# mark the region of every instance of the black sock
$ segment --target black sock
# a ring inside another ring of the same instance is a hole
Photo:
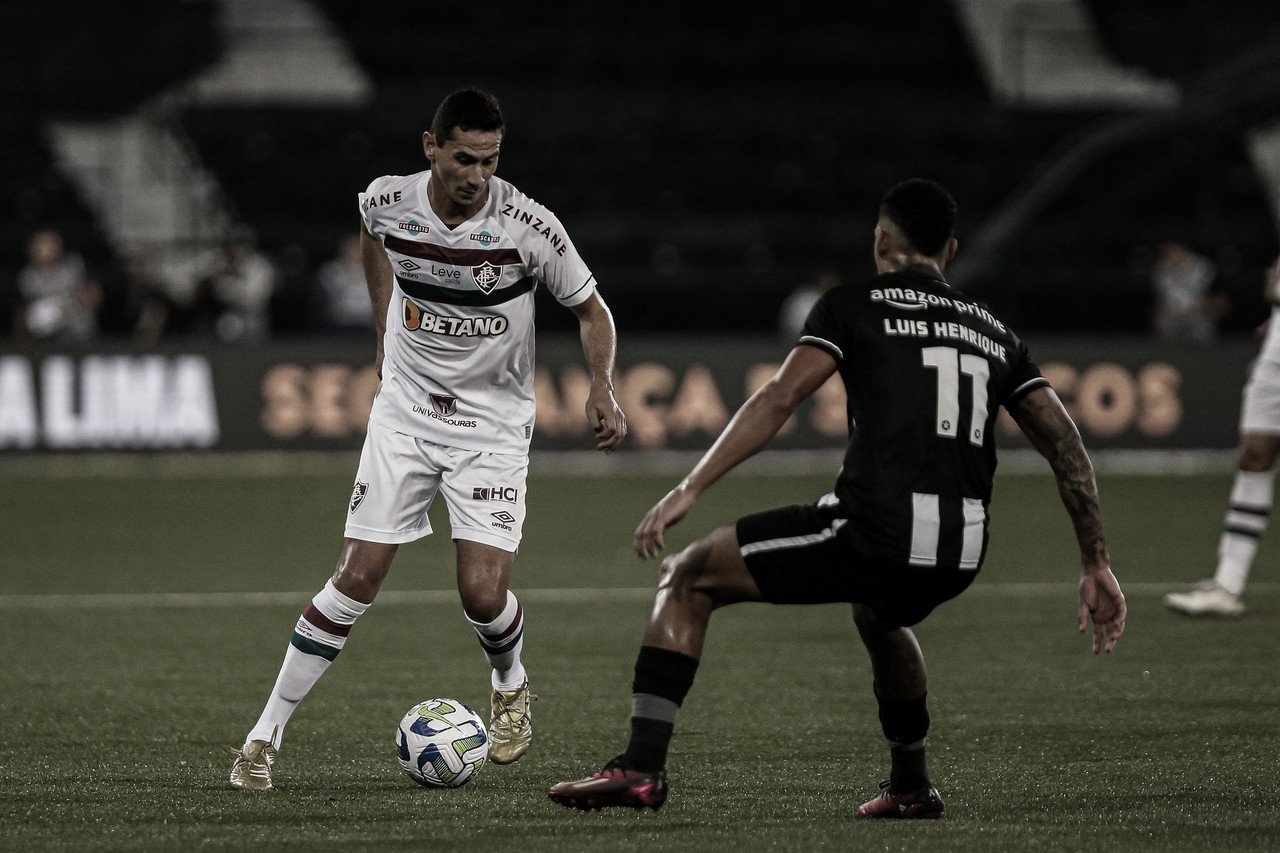
[[[927,766],[926,751],[923,742],[919,742],[915,745],[907,746],[893,743],[890,747],[891,759],[890,792],[896,794],[910,793],[930,785]]]
[[[631,717],[631,734],[624,760],[628,767],[644,771],[656,771],[664,768],[667,754],[674,727],[674,723],[639,717]]]
[[[879,714],[884,734],[890,745],[891,758],[890,791],[897,794],[915,791],[930,784],[927,766],[925,740],[930,722],[925,693],[914,699],[902,701],[886,699],[881,695],[877,684],[875,691],[879,706]]]
[[[656,771],[664,768],[677,712],[693,682],[698,664],[698,659],[680,653],[650,646],[642,646],[635,665],[633,687],[633,706],[631,722],[631,736],[624,757],[626,764],[637,770]]]

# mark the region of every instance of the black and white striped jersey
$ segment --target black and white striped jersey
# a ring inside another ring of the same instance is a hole
[[[995,427],[1000,405],[1009,406],[1030,390],[1048,385],[1021,340],[983,305],[953,290],[930,269],[914,268],[875,277],[870,283],[840,285],[828,291],[811,310],[798,345],[817,346],[834,356],[847,393],[850,438],[835,492],[849,514],[841,533],[857,551],[916,565],[978,570],[986,550],[987,512],[996,466]]]

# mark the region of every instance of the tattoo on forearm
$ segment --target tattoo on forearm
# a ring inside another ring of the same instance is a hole
[[[1098,491],[1093,469],[1077,429],[1055,399],[1049,402],[1026,401],[1020,420],[1024,431],[1036,449],[1048,460],[1055,475],[1060,496],[1074,526],[1083,559],[1094,562],[1108,562]]]

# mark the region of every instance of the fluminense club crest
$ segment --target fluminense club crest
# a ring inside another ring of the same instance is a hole
[[[368,484],[357,481],[354,486],[350,501],[349,512],[354,512],[362,502],[368,491]]]
[[[430,393],[430,397],[433,407],[438,414],[446,417],[454,415],[456,411],[457,398],[453,396],[440,394]]]
[[[471,269],[475,283],[483,292],[487,294],[492,292],[501,278],[502,268],[487,261],[478,266],[472,266]]]

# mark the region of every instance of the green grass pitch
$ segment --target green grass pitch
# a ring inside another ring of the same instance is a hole
[[[97,466],[24,464],[6,466],[0,569],[0,848],[10,850],[948,850],[1280,850],[1280,685],[1278,532],[1264,540],[1243,620],[1198,622],[1166,613],[1160,594],[1207,575],[1212,565],[1231,476],[1100,476],[1115,569],[1130,598],[1130,628],[1114,655],[1095,658],[1075,629],[1076,549],[1048,474],[1002,474],[997,481],[989,559],[976,585],[917,629],[931,673],[931,770],[948,806],[942,823],[856,823],[851,814],[888,772],[865,660],[845,607],[736,606],[715,615],[701,671],[680,718],[670,760],[672,795],[661,812],[572,813],[545,798],[549,784],[594,770],[624,746],[632,668],[656,568],[630,553],[631,533],[642,512],[678,478],[614,468],[609,478],[559,472],[535,463],[529,486],[531,513],[514,583],[527,604],[526,657],[536,691],[534,747],[515,766],[488,766],[464,789],[431,792],[412,783],[396,765],[392,736],[397,719],[416,701],[442,694],[486,708],[488,670],[453,594],[452,548],[442,535],[402,548],[384,597],[356,626],[347,649],[295,714],[276,768],[277,789],[262,796],[228,789],[225,746],[239,743],[266,698],[297,614],[333,568],[355,458],[308,458],[257,472],[238,464]],[[744,511],[817,497],[831,477],[742,473],[718,485],[668,540],[672,548]]]

